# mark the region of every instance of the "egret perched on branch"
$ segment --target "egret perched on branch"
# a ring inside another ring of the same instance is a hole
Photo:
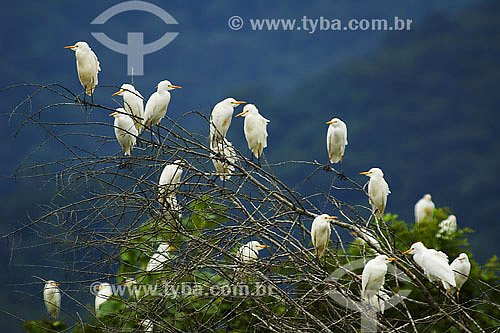
[[[451,291],[451,287],[455,287],[456,285],[454,274],[448,262],[448,257],[445,253],[431,249],[427,249],[422,242],[416,242],[406,251],[402,254],[413,254],[413,259],[424,271],[424,273],[431,282],[436,281],[441,281],[444,287],[447,291]]]
[[[166,243],[161,243],[158,247],[156,251],[150,259],[147,265],[146,272],[151,272],[158,271],[163,269],[163,265],[169,260],[169,252],[176,249],[172,246]]]
[[[64,48],[72,49],[75,53],[77,68],[78,76],[81,83],[85,90],[85,93],[90,96],[93,95],[94,90],[98,83],[98,73],[101,69],[97,57],[86,42],[81,41],[71,46],[65,46]]]
[[[256,260],[258,257],[258,252],[263,249],[271,246],[267,245],[262,245],[257,241],[251,241],[246,244],[240,247],[237,253],[237,257],[244,263],[247,264],[251,262]]]
[[[109,283],[105,282],[97,286],[98,294],[96,295],[95,302],[95,310],[96,316],[99,316],[99,309],[102,304],[106,301],[113,295],[113,291],[111,286]]]
[[[138,132],[131,117],[127,114],[123,108],[118,108],[116,112],[112,113],[108,116],[114,116],[114,125],[115,135],[124,152],[124,155],[130,156],[133,148],[136,143],[136,139],[138,135]]]
[[[466,253],[460,253],[460,255],[452,262],[450,266],[454,273],[457,291],[457,297],[459,296],[460,288],[464,285],[468,278],[470,272],[471,266],[470,262]]]
[[[213,109],[211,114],[210,121],[210,139],[211,147],[216,147],[217,144],[223,141],[230,126],[234,110],[238,105],[246,103],[245,101],[238,101],[233,98],[227,98],[222,101],[216,104]]]
[[[449,215],[448,218],[440,222],[439,226],[440,228],[436,236],[440,238],[442,238],[449,239],[457,230],[457,221],[455,215]]]
[[[144,319],[138,323],[139,326],[145,330],[143,331],[148,333],[153,332],[154,328],[154,324],[151,320],[147,319]]]
[[[170,101],[171,95],[169,91],[174,89],[183,88],[180,86],[172,85],[170,81],[165,80],[158,83],[157,87],[157,91],[152,94],[148,100],[145,107],[144,116],[144,126],[150,128],[154,125],[159,125],[160,121],[165,115]]]
[[[378,293],[371,296],[368,301],[368,304],[375,309],[376,312],[380,312],[384,315],[385,307],[385,302],[389,300],[390,296],[382,290],[378,290],[380,291]]]
[[[311,239],[317,255],[319,260],[323,255],[328,246],[329,241],[331,232],[330,225],[330,221],[334,220],[338,220],[338,217],[334,216],[330,216],[327,214],[323,214],[316,217],[313,221],[311,229]]]
[[[435,209],[435,205],[432,201],[432,199],[431,194],[426,194],[416,203],[414,208],[415,222],[418,223],[422,221],[427,217],[432,217],[433,215],[433,210]]]
[[[159,191],[160,195],[159,202],[162,204],[165,198],[169,196],[175,196],[175,193],[178,187],[178,184],[182,175],[183,170],[182,167],[186,165],[182,160],[177,160],[172,164],[166,165],[163,170],[160,176],[159,182],[159,186],[160,190]]]
[[[385,276],[387,272],[387,264],[398,259],[394,258],[390,258],[385,255],[379,255],[369,261],[368,261],[363,270],[362,275],[362,288],[361,295],[368,303],[372,297],[378,294],[383,285],[385,281]]]
[[[347,128],[345,123],[341,120],[337,118],[335,118],[325,123],[329,125],[327,135],[327,147],[329,158],[330,163],[336,163],[341,162],[345,151],[345,147],[348,143],[347,138]]]
[[[59,314],[61,305],[61,293],[59,289],[59,283],[52,280],[46,282],[44,288],[43,293],[45,305],[48,313],[52,319],[56,320]]]
[[[129,296],[133,296],[135,299],[139,299],[140,297],[140,290],[137,286],[137,281],[133,278],[128,278],[121,284],[126,287],[127,287],[129,294]]]
[[[234,117],[245,116],[244,125],[244,131],[248,146],[251,151],[258,160],[262,154],[264,148],[267,147],[267,139],[268,135],[267,130],[267,125],[270,121],[265,118],[259,114],[258,110],[253,104],[249,104],[244,106],[243,112],[242,112]]]
[[[377,168],[372,168],[368,171],[359,173],[362,175],[367,175],[370,179],[368,185],[368,191],[369,201],[371,205],[373,212],[378,219],[382,219],[385,209],[387,202],[387,196],[391,193],[389,189],[388,185],[384,178],[383,179],[384,175],[381,169]]]
[[[351,236],[352,235],[358,238],[355,239],[358,240],[364,245],[366,241],[370,244],[377,248],[381,247],[379,242],[371,232],[364,228],[359,228],[354,226],[357,231],[358,232],[351,232]]]
[[[141,133],[144,120],[144,99],[142,95],[137,91],[133,85],[129,84],[123,84],[118,92],[116,92],[111,96],[120,95],[123,97],[124,104],[124,108],[127,114],[129,114],[133,120],[136,128],[139,134]]]
[[[210,156],[217,173],[221,174],[219,178],[223,181],[229,180],[231,178],[231,174],[235,168],[232,164],[234,164],[236,160],[236,153],[234,148],[231,143],[226,139],[222,142],[218,142],[214,149],[217,154],[212,154],[212,152]]]

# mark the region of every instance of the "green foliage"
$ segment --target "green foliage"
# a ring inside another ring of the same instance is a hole
[[[43,333],[49,330],[55,332],[63,332],[66,328],[66,324],[60,321],[38,320],[40,321],[33,320],[29,320],[24,322],[22,327],[24,331],[31,333]]]
[[[286,306],[277,292],[271,292],[261,297],[237,297],[229,294],[230,288],[235,288],[228,279],[233,270],[186,270],[180,278],[171,271],[180,268],[167,266],[160,274],[146,275],[144,270],[155,246],[161,242],[169,242],[181,249],[186,238],[175,234],[178,229],[201,234],[218,226],[225,221],[223,207],[205,197],[190,206],[191,214],[182,220],[169,219],[161,220],[150,219],[144,223],[123,247],[120,257],[122,264],[117,272],[121,279],[135,276],[139,284],[166,283],[176,276],[176,283],[189,283],[182,289],[173,289],[164,296],[143,293],[139,303],[131,293],[122,297],[114,296],[102,304],[98,318],[92,318],[82,327],[78,322],[73,332],[101,332],[112,329],[122,332],[131,332],[137,329],[140,321],[147,318],[161,324],[162,329],[175,329],[185,331],[194,331],[203,328],[225,331],[241,332],[255,329],[257,315],[266,315],[260,311],[266,311],[286,321],[294,322],[300,311],[296,308]],[[472,267],[469,278],[461,290],[458,302],[474,302],[473,308],[477,311],[469,314],[483,327],[500,328],[500,311],[495,304],[500,304],[500,292],[490,287],[500,282],[500,261],[495,255],[482,268],[474,259],[468,248],[467,235],[473,231],[469,229],[459,229],[448,237],[442,238],[436,237],[440,222],[450,214],[450,209],[435,209],[433,217],[416,224],[408,224],[400,220],[397,215],[387,214],[379,229],[372,224],[370,228],[384,251],[388,249],[384,239],[388,239],[397,254],[407,249],[413,242],[420,241],[428,247],[447,253],[451,261],[462,252],[467,252]],[[312,291],[322,293],[329,285],[319,283],[324,277],[312,284],[310,280],[301,278],[305,272],[298,271],[291,260],[283,260],[272,267],[270,273],[295,279],[294,288],[287,290],[291,297],[306,297]],[[324,257],[324,264],[329,273],[353,259],[362,257],[368,260],[375,255],[375,251],[361,241],[354,241],[345,253],[341,250],[329,249],[336,255]],[[385,287],[396,292],[399,288],[412,289],[411,298],[419,302],[406,302],[406,306],[415,319],[432,315],[434,310],[428,306],[426,297],[416,284],[398,283],[388,274]],[[27,321],[22,328],[28,332],[44,332],[48,329],[61,332],[66,326],[63,322]],[[330,303],[313,299],[304,308],[318,319],[331,315]],[[346,290],[359,295],[359,278],[355,274],[361,274],[362,267],[342,276],[341,281]],[[439,285],[429,283],[420,270],[413,270],[417,277],[428,289],[435,300],[441,300],[445,297]],[[406,320],[405,313],[398,307],[386,310],[383,320],[395,323]],[[259,279],[249,272],[241,272],[251,294],[259,292]],[[443,319],[437,319],[428,330],[439,332],[449,329],[449,322]],[[306,260],[312,253],[301,253],[294,260]],[[338,316],[348,315],[348,310],[336,309]],[[219,294],[209,293],[216,286]],[[400,259],[413,259],[401,255]],[[230,262],[223,257],[221,263]],[[233,253],[238,249],[232,248]]]

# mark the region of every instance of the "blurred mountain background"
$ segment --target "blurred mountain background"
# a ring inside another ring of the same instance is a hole
[[[208,116],[214,104],[228,96],[254,103],[271,122],[269,126],[269,146],[264,153],[270,163],[286,160],[316,160],[327,163],[325,121],[337,116],[347,122],[349,139],[344,162],[345,174],[361,182],[365,181],[358,173],[376,166],[383,169],[391,190],[387,210],[412,223],[414,202],[429,191],[438,207],[448,206],[457,216],[459,225],[471,227],[476,231],[469,239],[476,258],[481,262],[499,251],[500,224],[495,213],[499,205],[500,129],[498,82],[500,78],[500,3],[493,1],[357,1],[292,1],[212,2],[151,1],[168,11],[180,24],[167,26],[158,17],[142,12],[121,13],[102,26],[89,25],[94,18],[117,1],[64,2],[60,1],[31,2],[20,0],[10,4],[0,14],[0,44],[2,48],[0,87],[23,83],[60,83],[76,91],[82,90],[76,76],[73,52],[61,48],[80,40],[88,41],[101,63],[100,85],[95,94],[95,102],[113,107],[117,106],[110,97],[119,85],[130,80],[126,73],[126,56],[108,50],[89,34],[101,30],[116,41],[126,42],[126,32],[143,31],[147,42],[155,41],[166,31],[179,31],[179,36],[164,49],[145,57],[145,76],[134,78],[135,85],[146,98],[153,92],[158,81],[167,79],[185,88],[174,92],[168,113],[174,119],[189,110],[199,110]],[[23,160],[46,136],[40,129],[28,126],[14,137],[20,119],[8,117],[11,111],[31,90],[16,89],[0,93],[3,109],[0,115],[0,208],[2,219],[0,234],[5,235],[39,215],[40,208],[52,195],[42,184],[10,177]],[[0,308],[25,318],[38,318],[44,315],[40,284],[33,276],[59,279],[51,266],[67,267],[74,258],[49,257],[51,245],[31,247],[41,242],[34,231],[26,229],[21,233],[2,239],[0,257],[5,268],[1,276]],[[412,19],[411,31],[318,31],[312,34],[302,31],[251,31],[248,18],[294,18],[299,20],[305,15],[309,18],[388,18],[390,23],[395,16]],[[299,166],[276,169],[276,174],[293,187],[312,171]],[[311,178],[301,189],[307,192],[332,182],[332,174],[323,172]],[[228,136],[239,149],[246,153],[241,121],[234,121]],[[44,149],[39,158],[50,161],[65,157],[63,149]],[[4,312],[0,318],[9,331],[20,331],[20,322]],[[181,124],[191,131],[203,134],[208,132],[198,121],[185,118]],[[239,31],[230,30],[226,21],[233,15],[241,15],[246,25]],[[48,116],[71,122],[75,111],[58,108]],[[342,192],[333,194],[355,204],[366,204],[366,198]],[[41,96],[32,108],[52,104],[53,98]],[[110,122],[106,114],[93,113],[93,120]],[[116,144],[109,146],[109,154],[119,151]]]

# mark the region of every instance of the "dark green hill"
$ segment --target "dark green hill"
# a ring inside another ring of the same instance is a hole
[[[497,240],[500,236],[500,225],[497,211],[500,204],[499,180],[500,160],[500,141],[498,137],[500,126],[498,82],[500,78],[500,23],[497,18],[500,14],[500,3],[489,2],[453,19],[437,15],[424,22],[412,32],[394,33],[375,54],[351,61],[346,65],[312,78],[279,102],[268,105],[268,115],[274,114],[271,132],[271,147],[268,153],[274,160],[295,159],[315,159],[326,162],[326,153],[324,143],[327,128],[323,123],[336,115],[348,123],[349,145],[346,152],[344,168],[347,174],[355,177],[358,172],[377,166],[384,170],[392,192],[389,198],[388,210],[401,215],[407,220],[412,220],[413,205],[424,193],[431,192],[437,205],[450,207],[457,215],[459,224],[470,226],[478,232],[472,237],[473,247],[481,259],[498,252]],[[291,181],[299,181],[298,172],[290,170],[286,177]]]

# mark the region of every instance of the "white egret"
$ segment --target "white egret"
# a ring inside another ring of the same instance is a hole
[[[160,204],[163,204],[167,197],[175,196],[176,191],[183,171],[182,167],[186,164],[180,160],[176,160],[173,164],[169,164],[165,166],[160,176],[159,183],[159,193],[160,195],[159,200]],[[173,202],[171,201],[167,204],[172,204]]]
[[[97,57],[86,42],[81,41],[71,46],[65,46],[64,48],[72,49],[75,53],[77,68],[78,76],[81,83],[85,90],[85,93],[90,96],[93,95],[94,90],[98,83],[98,73],[101,69]]]
[[[440,222],[439,226],[440,228],[436,236],[440,238],[449,239],[457,230],[457,221],[455,215],[449,215],[448,218]]]
[[[262,245],[257,241],[251,241],[246,244],[240,247],[237,253],[237,257],[245,264],[247,264],[251,262],[256,260],[258,257],[258,252],[263,249],[267,247],[271,247],[268,245]]]
[[[123,97],[124,104],[124,108],[127,114],[129,114],[133,120],[136,128],[139,134],[141,133],[143,125],[144,119],[144,99],[142,95],[138,92],[132,84],[123,84],[118,92],[116,92],[111,96],[120,95]]]
[[[246,103],[245,101],[238,101],[233,98],[227,98],[222,101],[216,104],[213,109],[211,114],[210,121],[210,141],[211,147],[216,147],[217,143],[222,142],[225,137],[230,126],[234,110],[238,105]]]
[[[359,228],[354,226],[357,232],[351,232],[351,235],[355,236],[357,241],[364,245],[367,242],[377,248],[379,248],[380,244],[373,234],[373,233],[364,228]]]
[[[416,203],[414,208],[415,222],[418,223],[422,221],[427,217],[432,217],[433,215],[433,210],[435,209],[435,205],[432,201],[432,199],[431,194],[426,194]]]
[[[211,153],[210,157],[215,168],[217,173],[222,174],[218,177],[223,181],[229,180],[231,178],[231,174],[235,168],[232,164],[234,164],[236,160],[236,153],[234,148],[228,140],[224,139],[224,142],[218,142],[214,149],[216,153],[215,155]]]
[[[452,262],[450,266],[454,273],[455,281],[456,282],[457,296],[458,298],[460,290],[467,280],[470,272],[471,266],[470,262],[466,253],[460,253],[460,255]]]
[[[335,216],[330,216],[327,214],[323,214],[316,217],[313,221],[311,228],[311,239],[317,256],[319,260],[323,255],[328,246],[329,241],[331,232],[330,225],[330,221],[339,219]]]
[[[153,332],[154,328],[154,324],[152,321],[148,319],[144,319],[138,323],[139,326],[144,329],[144,332]]]
[[[267,147],[267,139],[268,135],[267,130],[267,125],[270,121],[265,118],[259,114],[258,110],[253,104],[249,104],[244,106],[243,112],[234,117],[245,116],[244,125],[244,129],[245,137],[247,141],[249,149],[258,160],[262,154],[263,149]]]
[[[390,298],[390,296],[382,290],[379,290],[379,292],[373,295],[368,299],[368,303],[376,312],[380,312],[384,315],[385,308],[385,304]]]
[[[137,280],[136,280],[133,278],[128,278],[124,281],[122,285],[126,287],[127,287],[128,292],[131,297],[133,296],[135,299],[139,299],[140,297],[140,288],[137,287]]]
[[[136,143],[136,139],[139,134],[135,126],[132,118],[127,114],[123,108],[118,108],[116,112],[112,113],[108,116],[114,116],[114,127],[115,135],[124,152],[124,155],[130,156],[133,148]]]
[[[170,90],[181,88],[181,86],[172,85],[170,81],[165,80],[158,83],[157,87],[157,91],[152,94],[148,100],[145,107],[144,116],[144,126],[150,128],[154,125],[158,125],[163,117],[165,116],[171,97]]]
[[[431,249],[427,249],[422,242],[416,242],[406,251],[402,254],[413,254],[413,259],[424,271],[424,273],[431,282],[436,281],[441,281],[444,288],[448,291],[456,285],[454,274],[448,262],[448,257],[445,253]]]
[[[95,298],[95,310],[96,316],[99,316],[99,309],[102,304],[106,301],[113,295],[113,291],[111,286],[109,283],[105,282],[97,286],[98,293]]]
[[[341,120],[337,118],[333,118],[333,119],[325,123],[329,125],[327,133],[327,147],[329,158],[330,163],[336,163],[341,162],[345,151],[345,146],[348,145],[347,136],[347,128],[345,123]]]
[[[371,205],[373,212],[378,219],[382,219],[385,209],[387,202],[387,196],[391,193],[389,189],[388,185],[384,178],[384,175],[381,169],[377,168],[372,168],[368,171],[359,173],[362,175],[367,175],[370,179],[368,185],[368,191],[369,201]]]
[[[59,289],[59,283],[52,280],[46,282],[44,287],[43,294],[45,305],[48,313],[53,320],[56,320],[59,314],[61,305],[61,293]]]
[[[176,249],[172,246],[166,243],[161,243],[158,247],[156,251],[150,259],[147,265],[146,272],[151,272],[158,271],[163,269],[163,265],[169,260],[169,252]]]
[[[398,259],[394,258],[390,258],[385,255],[377,255],[375,258],[368,261],[364,267],[362,274],[362,285],[361,296],[368,302],[374,296],[378,294],[383,285],[385,281],[385,276],[387,272],[387,264],[393,261]]]
[[[176,194],[170,194],[172,195],[164,196],[162,200],[162,198],[160,198],[160,202],[163,204],[174,217],[176,213],[179,218],[182,218],[182,212],[181,207],[175,195]]]

